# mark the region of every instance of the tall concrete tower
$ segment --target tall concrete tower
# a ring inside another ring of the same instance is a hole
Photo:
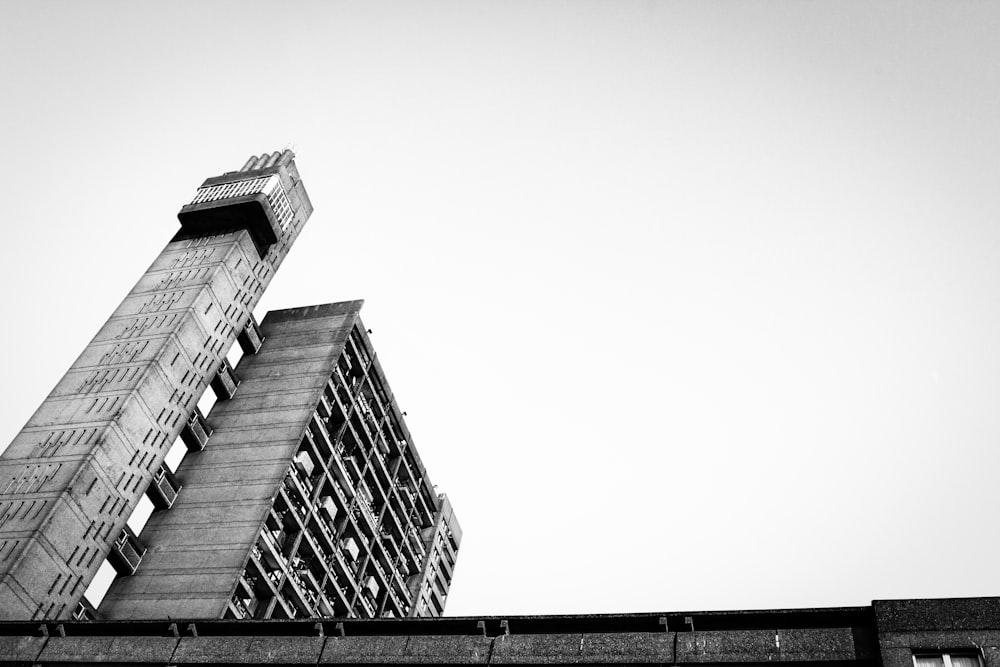
[[[196,402],[211,383],[224,394],[235,384],[224,356],[239,337],[252,348],[255,336],[251,312],[313,210],[289,150],[249,159],[242,169],[206,180],[178,215],[182,226],[0,458],[0,619],[50,619],[71,617],[97,569],[108,555],[120,557],[133,538],[125,523],[142,494],[165,475],[163,464],[167,450],[184,429],[197,430]]]

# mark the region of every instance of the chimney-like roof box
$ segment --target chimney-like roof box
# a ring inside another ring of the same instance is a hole
[[[261,257],[276,241],[294,217],[284,186],[290,182],[287,170],[295,155],[287,150],[251,157],[240,170],[208,179],[199,187],[191,201],[182,207],[178,215],[182,228],[179,237],[188,238],[222,233],[239,229],[248,229]]]

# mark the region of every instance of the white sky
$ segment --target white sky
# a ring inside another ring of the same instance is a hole
[[[615,2],[192,3],[0,2],[0,104],[5,260],[0,266],[4,382],[0,442],[11,439],[178,227],[175,214],[204,177],[239,167],[248,155],[292,146],[316,211],[258,311],[365,297],[364,318],[434,482],[452,498],[466,534],[448,607],[449,614],[563,613],[854,605],[876,598],[999,594],[995,563],[1000,425],[1000,4],[982,2]]]

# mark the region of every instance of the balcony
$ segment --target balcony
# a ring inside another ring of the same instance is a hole
[[[378,480],[378,485],[384,489],[391,487],[391,476],[388,470],[386,459],[377,447],[373,450],[374,456],[370,460],[372,469]]]
[[[388,584],[390,580],[389,579],[385,571],[378,561],[373,558],[370,561],[376,571],[380,576],[382,582]]]
[[[331,455],[334,449],[333,444],[320,416],[321,412],[317,411],[311,418],[307,432],[307,437],[311,437],[314,445],[317,449],[322,459],[328,459]]]
[[[392,567],[390,569],[392,576],[392,581],[400,591],[407,592],[406,582],[403,577],[400,573],[398,567]]]
[[[421,525],[426,528],[433,526],[434,520],[434,511],[429,509],[422,493],[417,493],[416,498],[415,505]]]
[[[211,387],[215,392],[219,400],[228,400],[232,398],[240,382],[234,371],[225,358],[223,358],[219,371],[211,382]]]
[[[320,398],[320,400],[317,406],[317,413],[319,414],[320,418],[325,420],[329,419],[332,414],[332,408],[330,400],[325,393]]]
[[[404,617],[407,611],[407,607],[401,600],[394,590],[390,589],[389,592],[389,597],[396,608]]]
[[[353,537],[349,537],[341,541],[341,547],[344,555],[348,560],[353,562],[356,561],[360,553],[360,550],[355,539]]]
[[[356,507],[356,516],[360,515],[363,519],[368,528],[367,535],[374,537],[376,534],[377,524],[371,507],[366,501],[359,497]]]
[[[354,480],[345,466],[344,459],[340,454],[333,457],[333,464],[330,468],[330,471],[333,475],[339,491],[349,497],[353,498],[354,494]]]
[[[258,352],[264,339],[260,331],[259,326],[252,314],[251,314],[247,323],[243,331],[238,335],[237,340],[242,349],[245,354],[254,354]]]
[[[365,613],[364,617],[369,618],[374,618],[375,614],[375,611],[373,606],[364,595],[361,595],[356,598],[358,603],[360,604]]]
[[[340,501],[342,507],[346,508],[348,505],[348,501],[346,495],[338,482],[336,481],[328,484],[332,487],[337,497]]]
[[[147,489],[146,494],[155,507],[161,510],[171,508],[182,486],[166,465],[162,464]]]
[[[120,576],[130,576],[135,573],[146,550],[137,537],[126,525],[114,543],[108,557],[108,561]]]
[[[415,553],[420,556],[424,555],[426,551],[426,547],[421,537],[416,530],[412,529],[408,533],[407,538]]]
[[[196,406],[194,410],[181,432],[181,437],[188,450],[192,452],[201,451],[205,448],[208,438],[212,435],[212,430],[207,424],[205,418]]]
[[[350,422],[356,432],[362,439],[362,443],[366,449],[373,447],[373,437],[367,420],[363,419],[357,411],[350,416]]]
[[[315,469],[315,463],[310,455],[305,451],[301,451],[297,453],[293,459],[294,466],[301,480],[308,481],[311,477]]]
[[[319,531],[325,539],[325,542],[321,542],[318,536],[314,535],[316,531],[313,527],[313,523],[309,524],[313,531],[315,540],[323,553],[324,559],[328,559],[329,553],[335,549],[336,543],[333,532],[325,521],[321,517],[317,517],[314,522]]]
[[[336,519],[338,512],[336,504],[331,496],[322,496],[318,505],[321,517],[331,523]]]
[[[332,617],[336,616],[334,604],[329,601],[324,593],[318,594],[317,607],[321,617]]]
[[[290,514],[294,517],[305,517],[309,512],[307,501],[308,496],[298,479],[297,475],[289,473],[283,480],[282,487],[289,506],[293,510]],[[286,523],[294,520],[286,517]]]
[[[256,578],[244,572],[238,580],[236,593],[233,595],[238,595],[244,599],[252,599],[256,598],[256,593],[254,587],[256,580]]]
[[[391,517],[392,521],[388,523],[388,528],[394,540],[402,540],[404,537],[404,532],[403,525],[394,509],[390,503],[387,514]],[[383,519],[384,526],[386,523]]]
[[[294,613],[290,618],[295,618],[299,616],[310,616],[312,611],[312,599],[314,596],[306,591],[301,579],[295,572],[292,572],[282,588],[282,593],[285,601],[291,606]]]
[[[282,551],[282,545],[284,541],[284,536],[283,532],[279,532],[277,538],[268,530],[266,529],[261,532],[263,539],[264,547],[261,549],[263,562],[269,567],[273,569],[281,569],[285,565],[286,560]]]
[[[362,477],[361,472],[356,461],[353,457],[346,457],[344,461],[344,465],[352,481],[350,485],[353,490],[354,483],[361,480]],[[349,494],[353,496],[353,493]]]
[[[420,572],[421,557],[417,554],[412,545],[407,539],[402,542],[403,547],[402,551],[404,556],[404,565],[408,575],[414,575]]]
[[[237,597],[233,597],[230,601],[229,610],[233,618],[240,620],[245,619],[253,618],[253,613],[246,605],[243,600]]]
[[[374,576],[368,576],[365,581],[361,592],[371,600],[375,600],[380,592],[381,588],[377,580]]]

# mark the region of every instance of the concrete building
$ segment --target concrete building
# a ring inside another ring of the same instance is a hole
[[[447,497],[437,495],[417,452],[354,301],[274,311],[257,324],[251,311],[312,210],[288,151],[250,159],[240,171],[208,179],[180,213],[180,230],[0,458],[0,665],[231,665],[493,664],[822,665],[829,667],[1000,667],[1000,598],[876,601],[867,607],[756,611],[646,613],[642,614],[441,618],[462,534]],[[82,594],[105,559],[118,574],[97,611],[87,606]],[[126,524],[143,496],[156,508],[138,536]],[[219,398],[206,416],[196,407],[207,389]],[[168,452],[187,450],[176,469],[167,466]],[[234,369],[227,359],[235,344],[244,352]]]
[[[237,618],[356,617],[438,615],[442,612],[462,534],[448,500],[434,492],[358,315],[361,301],[271,312],[258,327],[251,312],[312,211],[290,150],[249,159],[241,170],[206,180],[179,214],[180,229],[0,458],[0,619],[139,618]],[[82,595],[106,558],[119,575],[97,613]],[[145,494],[157,509],[139,537],[125,524]],[[168,451],[179,441],[190,450],[175,472],[165,464]],[[206,417],[196,407],[206,389],[220,398]],[[234,370],[226,359],[235,343],[246,353]]]
[[[607,665],[614,664],[759,666],[765,664],[824,667],[1000,667],[1000,598],[877,601],[865,607],[760,611],[686,612],[608,615],[472,617],[406,619],[246,621],[0,622],[0,666],[13,665],[302,665],[396,665],[419,664],[482,665]]]

